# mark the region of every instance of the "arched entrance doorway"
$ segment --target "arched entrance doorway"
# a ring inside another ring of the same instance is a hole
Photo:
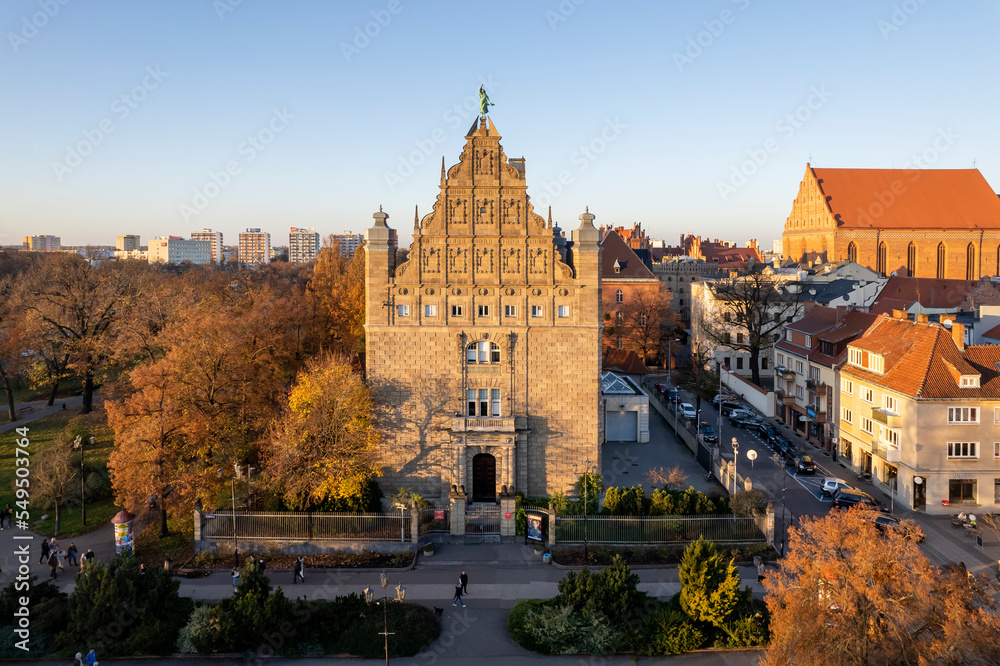
[[[496,502],[496,460],[494,456],[489,454],[476,454],[473,459],[472,472],[473,470],[472,486],[473,502]]]

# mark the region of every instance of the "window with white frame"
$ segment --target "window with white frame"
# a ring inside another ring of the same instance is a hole
[[[645,326],[647,322],[647,317],[645,313],[639,313],[638,321],[640,326]],[[564,306],[560,306],[560,310],[562,307],[566,307]],[[559,315],[562,316],[564,315]]]
[[[849,347],[848,362],[851,364],[880,374],[884,372],[884,358],[882,355],[873,353],[865,350]]]
[[[1000,460],[1000,442],[995,442],[994,445],[994,456],[996,460]]]
[[[790,342],[792,341],[792,337],[793,335],[791,330],[787,330],[785,331],[786,335],[786,340]]]
[[[501,416],[500,402],[501,402],[501,394],[500,389],[491,389],[481,388],[479,389],[467,389],[467,415],[471,417],[497,417]]]
[[[424,307],[424,317],[437,317],[437,309],[436,305],[432,304],[426,304]]]
[[[899,431],[885,426],[880,426],[880,441],[890,444],[898,448],[899,444]]]
[[[516,311],[517,309],[515,305],[504,305],[504,311],[505,317],[516,317]]]
[[[803,399],[804,395],[803,387],[801,386],[796,386],[796,397],[799,399]]]
[[[820,369],[814,366],[810,366],[809,371],[809,377],[814,380],[818,380],[820,377]]]
[[[623,303],[623,291],[621,290],[617,290],[616,293],[616,303]]]
[[[781,378],[779,376],[776,380],[776,387],[778,391],[784,391],[784,380]]]
[[[467,364],[500,364],[500,347],[495,343],[487,341],[477,341],[468,345],[467,350]]]
[[[531,305],[531,316],[534,318],[538,318],[543,316],[543,306],[537,305]]]
[[[784,358],[783,354],[779,353],[777,355],[777,365],[782,366],[784,366]]]
[[[845,422],[849,424],[853,424],[853,414],[851,410],[845,407],[842,407],[842,412],[841,417],[843,422]]]
[[[870,404],[874,404],[873,389],[869,387],[862,386],[860,389],[860,396],[861,400]]]
[[[802,375],[804,371],[804,365],[802,361],[796,361],[796,370],[797,374]]]
[[[478,317],[489,317],[490,313],[490,309],[489,305],[478,305]]]
[[[896,397],[888,395],[883,395],[883,405],[884,409],[895,414],[898,414],[898,405]]]
[[[812,340],[811,335],[805,335],[805,347],[811,347],[812,343]]]
[[[994,410],[994,423],[996,424],[1000,424],[1000,407],[995,407]]]
[[[979,424],[979,411],[977,407],[948,407],[948,424]]]
[[[874,430],[874,425],[872,420],[866,417],[861,417],[861,422],[860,426],[862,431],[869,434],[873,434]]]
[[[980,375],[962,375],[960,378],[960,388],[978,388],[980,385]]]
[[[568,318],[570,315],[570,306],[566,305],[559,305],[558,308],[558,317],[563,318]],[[644,325],[644,319],[645,315],[642,315],[643,320],[642,322]]]
[[[947,442],[947,447],[948,459],[977,459],[977,442]]]
[[[451,305],[451,317],[459,317],[463,316],[463,305]]]
[[[842,380],[842,384],[841,388],[843,393],[849,395],[853,395],[854,389],[853,381],[849,380]]]
[[[397,316],[402,317],[409,317],[409,305],[397,305]]]

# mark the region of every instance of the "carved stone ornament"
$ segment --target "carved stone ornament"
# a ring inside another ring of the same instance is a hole
[[[397,292],[401,295],[407,295],[408,293],[408,289],[406,288],[400,288]]]

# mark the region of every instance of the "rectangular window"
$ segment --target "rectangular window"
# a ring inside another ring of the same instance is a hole
[[[949,504],[976,504],[976,481],[965,479],[951,479],[949,482]]]
[[[737,336],[737,344],[743,344],[744,342],[744,334],[738,331]]]
[[[842,421],[843,421],[849,424],[853,424],[853,416],[852,411],[843,406],[842,411]]]
[[[736,357],[736,369],[741,370],[743,369],[743,364],[744,360],[742,357],[738,357],[737,359]]]
[[[489,409],[489,389],[479,389],[478,393],[479,401],[479,416],[483,417],[490,416]]]
[[[777,365],[782,366],[784,366],[784,358],[783,354],[779,353],[777,355]]]
[[[779,391],[784,391],[784,382],[779,376],[776,380],[776,389]]]
[[[977,424],[979,421],[979,412],[977,407],[950,407],[948,410],[948,424]]]
[[[478,317],[489,317],[490,309],[488,305],[478,305]]]
[[[898,448],[899,444],[899,431],[897,430],[888,428],[884,426],[880,426],[880,439],[884,442],[892,445]]]
[[[866,433],[873,434],[874,429],[872,420],[866,417],[861,417],[861,430]]]
[[[977,459],[977,442],[947,442],[948,459]]]
[[[979,376],[973,375],[964,375],[960,377],[960,386],[963,388],[972,388],[979,387],[980,383]]]
[[[809,370],[809,376],[811,379],[818,380],[820,376],[820,368],[811,366]]]
[[[409,305],[397,305],[397,316],[402,317],[409,317]]]
[[[786,340],[790,342],[792,341],[792,337],[793,335],[791,330],[786,330]]]
[[[887,410],[895,414],[898,414],[898,408],[897,399],[893,396],[887,395],[883,395],[883,407]]]
[[[424,317],[436,317],[436,305],[429,304],[424,306]]]
[[[761,365],[761,369],[763,370],[767,370],[768,368],[768,360],[765,356],[760,359]]]
[[[804,368],[803,362],[797,360],[796,365],[796,371],[799,375],[803,374]]]
[[[561,318],[568,318],[570,315],[570,307],[566,305],[559,305],[558,308],[558,316]],[[646,315],[642,315],[643,317]]]
[[[539,318],[543,316],[543,306],[537,305],[531,305],[531,316],[534,318]]]
[[[1000,407],[995,407],[994,410],[994,423],[996,424],[1000,424]]]
[[[860,390],[861,392],[860,394],[861,400],[870,404],[874,404],[873,392],[872,388],[862,386]]]
[[[477,397],[477,391],[474,389],[467,389],[467,402],[468,404],[467,415],[471,417],[476,417]]]
[[[995,459],[1000,460],[1000,442],[995,442],[994,447],[994,455]]]
[[[463,307],[460,305],[451,305],[451,317],[459,317],[463,316]]]
[[[500,407],[500,389],[491,389],[491,415],[495,417],[501,416]]]
[[[512,305],[505,305],[504,308],[505,317],[516,317],[516,306]]]
[[[853,395],[854,389],[853,382],[849,380],[843,380],[842,385],[842,393],[849,395]]]
[[[801,386],[796,386],[796,397],[799,399],[803,399],[804,395],[803,387]]]

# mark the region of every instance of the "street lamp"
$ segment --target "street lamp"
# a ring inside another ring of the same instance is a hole
[[[380,584],[383,590],[383,596],[381,601],[383,606],[384,626],[384,631],[380,632],[385,638],[385,662],[388,666],[388,635],[395,635],[387,631],[387,606],[389,600],[387,595],[388,577],[384,572],[380,576]],[[397,595],[395,601],[403,602],[405,595],[405,589],[401,583],[395,587]],[[369,585],[364,590],[364,595],[366,603],[371,604],[374,600],[374,593]]]
[[[679,342],[682,340],[679,338],[671,340],[672,339],[667,339],[668,346],[667,369],[667,379],[668,391],[672,386],[671,376],[672,370],[672,365],[671,342]]]
[[[588,490],[589,484],[589,466],[592,462],[588,459],[586,462],[586,471],[583,477],[584,496],[584,539],[585,563],[589,562],[588,533],[588,514],[589,494]],[[574,463],[573,463],[574,470],[578,466]]]
[[[784,530],[785,500],[785,496],[786,480],[787,476],[784,472],[783,465],[783,459],[780,453],[774,452],[772,459],[782,477],[781,511],[781,523],[780,527],[781,541],[780,540],[782,556],[784,553],[784,540],[785,534]]]
[[[733,461],[734,469],[734,495],[738,488],[738,472],[737,468],[739,443],[736,437],[732,437],[731,441],[734,457]]]
[[[84,476],[85,458],[85,446],[83,440],[82,435],[78,435],[74,441],[74,449],[79,448],[81,453],[80,466],[81,503],[82,515],[82,524],[87,525],[85,497],[85,480]],[[96,444],[96,438],[90,435],[89,442],[92,447]]]

